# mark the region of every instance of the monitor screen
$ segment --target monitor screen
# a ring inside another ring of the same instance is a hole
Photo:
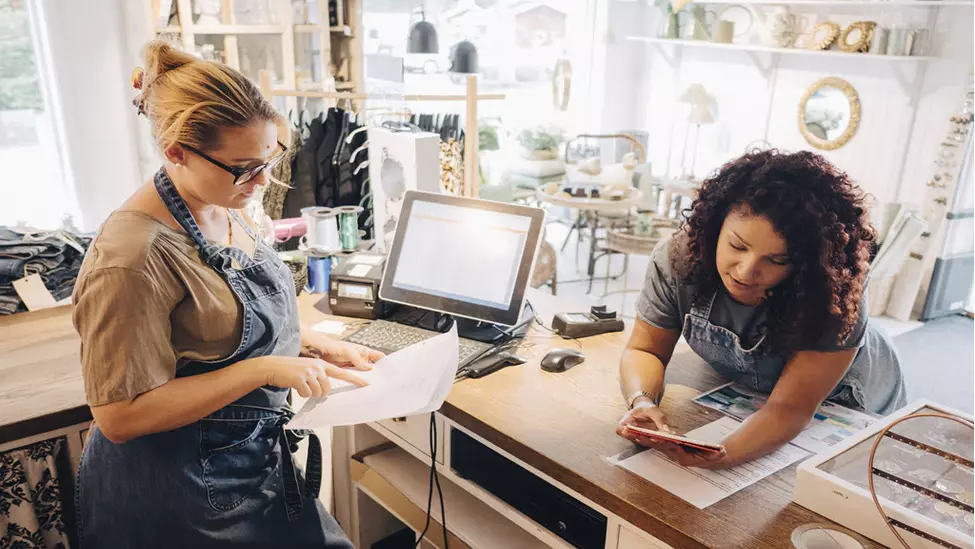
[[[536,208],[437,194],[410,192],[405,200],[380,292],[383,299],[461,316],[507,325],[516,324],[519,315],[526,285],[538,246],[544,212]]]

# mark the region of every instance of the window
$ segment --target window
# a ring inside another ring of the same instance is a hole
[[[4,199],[0,202],[0,225],[13,225],[22,223],[39,228],[57,228],[66,214],[78,217],[74,194],[67,182],[62,164],[58,137],[48,91],[43,52],[40,41],[37,6],[26,0],[0,0],[0,191]]]
[[[588,77],[590,73],[593,39],[594,0],[561,0],[539,1],[513,0],[432,0],[413,2],[401,0],[364,0],[362,21],[365,32],[364,54],[378,53],[402,57],[405,71],[403,93],[463,94],[465,90],[464,79],[448,72],[452,47],[464,39],[476,45],[479,61],[479,93],[503,92],[506,96],[505,102],[483,102],[478,106],[480,118],[499,116],[508,127],[520,127],[557,122],[575,131],[586,103]],[[407,54],[406,44],[411,25],[421,18],[421,9],[426,20],[436,27],[440,51],[436,54]],[[572,83],[568,112],[560,112],[554,105],[553,86],[556,64],[561,61],[571,63]],[[435,104],[426,107],[440,111],[462,112],[462,105]],[[419,110],[416,105],[410,104],[410,109]]]

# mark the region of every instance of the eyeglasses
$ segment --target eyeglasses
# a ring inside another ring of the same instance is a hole
[[[227,166],[204,153],[200,150],[194,147],[187,145],[183,146],[209,162],[234,176],[233,185],[241,185],[251,180],[263,171],[274,167],[285,157],[288,149],[285,145],[278,141],[278,145],[282,150],[282,152],[263,164],[253,167],[247,168]]]

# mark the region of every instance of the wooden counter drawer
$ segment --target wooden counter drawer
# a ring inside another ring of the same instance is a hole
[[[427,456],[430,457],[430,414],[422,414],[380,421],[374,424],[379,427],[378,431],[387,436],[392,435],[402,440]],[[444,441],[447,436],[446,426],[442,417],[436,415],[437,444],[436,451],[438,463],[444,464]]]

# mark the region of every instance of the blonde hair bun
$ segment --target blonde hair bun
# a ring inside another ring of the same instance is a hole
[[[145,73],[145,83],[151,83],[168,71],[176,69],[193,62],[202,62],[201,60],[176,48],[169,43],[161,40],[154,40],[145,45],[143,54]]]
[[[175,144],[182,144],[204,150],[212,149],[218,146],[220,128],[243,127],[259,121],[273,122],[287,134],[287,122],[262,95],[256,85],[240,72],[220,63],[202,60],[178,49],[165,41],[155,40],[148,43],[143,49],[144,73],[138,78],[142,93],[136,98],[136,105],[150,120],[153,136],[160,150],[164,151]]]

